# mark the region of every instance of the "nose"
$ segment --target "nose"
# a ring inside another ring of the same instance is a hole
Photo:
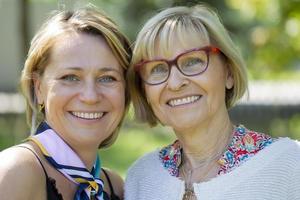
[[[177,91],[181,89],[187,85],[188,85],[189,81],[187,77],[182,74],[177,67],[171,67],[171,69],[169,77],[167,81],[167,85],[168,89],[175,91]]]
[[[94,104],[98,102],[99,102],[101,94],[100,93],[97,89],[97,87],[94,81],[87,81],[82,88],[80,94],[80,100],[85,103],[88,104]]]

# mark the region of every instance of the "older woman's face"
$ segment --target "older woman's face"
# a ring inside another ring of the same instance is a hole
[[[125,84],[123,70],[104,39],[94,36],[80,33],[64,36],[57,41],[51,53],[50,63],[48,64],[42,77],[35,81],[35,87],[39,103],[45,103],[45,114],[46,120],[53,129],[65,140],[71,145],[95,145],[97,146],[113,132],[120,121],[124,112],[125,102]]]
[[[218,114],[227,112],[225,101],[225,87],[232,88],[233,80],[229,74],[224,61],[219,53],[211,52],[209,55],[209,62],[207,70],[202,74],[194,76],[184,76],[176,67],[172,67],[169,77],[166,82],[156,85],[144,85],[146,97],[156,116],[163,124],[170,126],[177,131],[181,131],[194,130],[204,122],[208,122],[217,117],[223,117]],[[183,43],[173,42],[169,49],[168,55],[155,55],[157,56],[153,59],[162,58],[170,60],[182,53],[191,49],[203,47],[209,45],[207,42],[202,42],[187,34]],[[173,41],[179,41],[175,36]]]

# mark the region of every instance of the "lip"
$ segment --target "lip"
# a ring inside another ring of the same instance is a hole
[[[166,102],[167,105],[171,107],[176,107],[180,106],[193,104],[201,99],[202,95],[186,95],[184,96],[178,97],[170,99]]]

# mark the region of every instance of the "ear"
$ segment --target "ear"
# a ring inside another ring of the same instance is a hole
[[[37,103],[39,104],[43,104],[44,102],[42,90],[41,87],[42,89],[42,81],[40,75],[35,75],[33,79],[34,89],[35,95],[37,99]]]
[[[226,89],[231,89],[234,85],[234,80],[233,76],[229,67],[228,67],[226,71],[227,71],[226,74],[227,74],[226,77],[226,84],[225,82]]]

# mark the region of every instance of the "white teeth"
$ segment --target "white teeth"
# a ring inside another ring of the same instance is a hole
[[[169,101],[168,104],[172,106],[172,107],[174,106],[178,106],[180,105],[192,103],[200,99],[200,96],[191,96],[187,97],[179,99],[174,99]]]
[[[102,117],[104,113],[102,112],[89,113],[81,112],[71,112],[74,116],[85,119],[98,119]]]

